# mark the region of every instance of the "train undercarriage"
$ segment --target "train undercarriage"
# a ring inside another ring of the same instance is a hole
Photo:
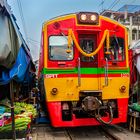
[[[128,101],[128,99],[116,99],[102,100],[101,95],[103,94],[100,92],[92,92],[87,91],[83,92],[80,92],[80,96],[79,101],[72,101],[52,102],[48,102],[47,105],[51,121],[53,126],[56,127],[61,127],[70,126],[68,127],[81,126],[97,125],[106,124],[115,124],[121,122],[126,122],[127,107],[125,107],[125,103],[126,105]]]

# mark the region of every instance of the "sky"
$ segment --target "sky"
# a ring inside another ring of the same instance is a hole
[[[42,24],[46,21],[54,17],[65,14],[77,12],[82,11],[100,12],[104,9],[117,10],[126,4],[140,5],[140,0],[7,0],[9,5],[11,6],[11,9],[17,20],[17,23],[20,28],[21,33],[22,33],[24,38],[28,43],[30,49],[33,60],[37,60],[39,57],[41,34]]]

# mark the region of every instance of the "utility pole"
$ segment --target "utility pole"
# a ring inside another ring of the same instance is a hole
[[[126,5],[125,7],[125,11],[124,16],[125,22],[126,22],[128,15],[128,6]]]
[[[14,110],[14,98],[13,85],[13,80],[11,80],[10,85],[10,91],[11,105],[11,111],[12,125],[12,136],[13,140],[16,140],[16,134],[15,127],[15,123]]]

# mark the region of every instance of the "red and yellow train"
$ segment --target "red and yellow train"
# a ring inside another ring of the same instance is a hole
[[[78,13],[60,16],[45,22],[42,29],[42,39],[39,66],[39,73],[38,75],[40,80],[41,90],[45,95],[47,110],[53,127],[66,127],[87,126],[105,124],[114,124],[124,122],[127,120],[127,115],[129,92],[129,68],[128,55],[127,30],[124,26],[117,22],[93,12],[80,12]]]

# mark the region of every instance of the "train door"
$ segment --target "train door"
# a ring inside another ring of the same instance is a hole
[[[81,54],[80,55],[80,65],[82,70],[83,68],[84,72],[84,73],[91,81],[92,82],[90,90],[99,90],[99,86],[97,85],[99,85],[98,74],[97,75],[98,71],[98,54],[95,54],[97,55],[91,57],[87,57]],[[82,34],[80,35],[79,36],[79,43],[82,50],[87,53],[91,53],[96,50],[97,46],[97,34]],[[94,85],[92,89],[92,84]],[[96,87],[95,85],[96,83]]]
[[[84,52],[89,53],[93,52],[97,47],[97,39],[96,35],[80,35],[79,38],[81,48]],[[91,57],[87,57],[81,54],[80,57],[81,63],[81,67],[85,68],[83,67],[88,68],[88,67],[91,68],[96,68],[98,67],[98,63],[97,58],[98,57],[97,54],[95,56]]]

